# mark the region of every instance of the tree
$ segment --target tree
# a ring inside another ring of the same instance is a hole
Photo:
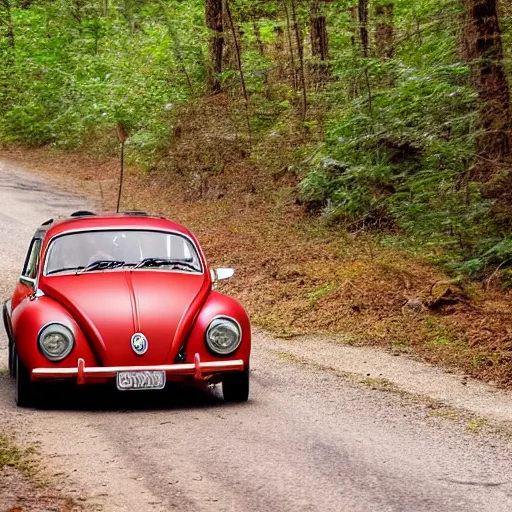
[[[310,18],[311,52],[315,61],[313,68],[314,75],[325,76],[328,70],[326,62],[329,58],[329,38],[327,30],[327,18],[322,11],[322,0],[312,0],[311,7]]]
[[[369,43],[368,20],[369,16],[368,5],[368,0],[358,0],[358,14],[360,34],[361,45],[362,55],[365,59],[369,57]]]
[[[498,162],[511,155],[511,146],[512,122],[510,108],[510,93],[505,72],[502,40],[497,7],[497,0],[463,0],[465,9],[465,19],[462,48],[470,66],[472,84],[478,94],[481,103],[480,112],[480,121],[482,133],[477,140],[478,153],[485,161]]]
[[[368,31],[369,16],[368,0],[358,0],[358,15],[360,32],[361,48],[362,56],[364,59],[368,59],[370,55],[369,29]],[[373,106],[373,100],[368,66],[365,62],[363,69],[368,98],[368,109],[370,114],[372,114]]]
[[[290,12],[287,4],[287,0],[283,0],[283,7],[285,15],[286,21],[288,46],[289,48],[289,52],[291,71],[292,85],[294,90],[298,90],[298,84],[295,61],[293,40],[292,31],[292,25],[290,17]]]
[[[206,10],[205,14],[206,26],[210,30],[209,41],[209,59],[207,85],[208,92],[211,94],[218,94],[221,90],[221,84],[219,76],[222,72],[223,50],[224,43],[223,26],[223,0],[206,0]]]
[[[307,92],[305,76],[304,61],[304,51],[302,37],[297,14],[297,4],[296,0],[290,0],[293,29],[296,41],[299,60],[299,75],[302,93],[301,112],[302,121],[305,122],[307,110]]]
[[[224,4],[223,6],[229,26],[230,27],[235,51],[237,67],[238,67],[241,86],[245,102],[246,118],[249,141],[249,145],[252,150],[252,134],[250,122],[249,103],[249,98],[244,74],[243,70],[241,48],[230,7],[229,0],[223,0]]]
[[[394,54],[394,27],[393,23],[394,9],[394,4],[390,2],[376,5],[375,10],[376,23],[375,30],[376,56],[382,60],[387,60],[392,58]]]

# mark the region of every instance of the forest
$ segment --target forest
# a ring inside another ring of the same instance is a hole
[[[306,213],[350,232],[377,233],[381,244],[422,252],[449,271],[479,280],[498,272],[502,287],[512,286],[511,158],[510,55],[512,40],[512,6],[501,0],[0,0],[0,143],[32,147],[83,148],[114,155],[117,150],[116,125],[128,132],[127,155],[131,162],[151,174],[155,169],[199,181],[198,195],[218,193],[219,175],[224,175],[222,196],[242,181],[255,190],[287,186]],[[189,137],[187,149],[177,154],[172,149]]]

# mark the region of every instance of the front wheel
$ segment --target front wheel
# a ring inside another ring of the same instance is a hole
[[[15,377],[15,371],[14,352],[13,343],[9,340],[8,347],[8,361],[9,373],[10,377]]]
[[[222,387],[224,399],[227,402],[247,402],[249,395],[249,368],[248,368],[242,372],[232,373],[225,374],[222,378]]]
[[[30,374],[27,368],[23,364],[15,348],[14,350],[15,381],[15,398],[16,404],[20,407],[29,407],[33,405],[35,401],[35,385],[30,379]]]

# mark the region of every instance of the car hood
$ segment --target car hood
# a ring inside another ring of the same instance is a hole
[[[137,270],[96,272],[77,275],[64,275],[47,278],[41,288],[43,292],[59,302],[67,309],[83,330],[99,360],[105,366],[123,366],[164,364],[173,362],[209,292],[211,283],[203,274]],[[148,350],[143,356],[136,355],[131,346],[131,338],[136,333],[143,333],[148,341]]]

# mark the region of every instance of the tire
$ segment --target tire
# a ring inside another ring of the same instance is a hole
[[[249,397],[249,367],[245,371],[241,372],[225,374],[222,379],[222,389],[225,402],[246,402]]]
[[[13,345],[11,341],[9,341],[8,348],[8,359],[9,373],[10,377],[14,377],[15,375],[15,368],[13,350]]]
[[[34,405],[36,400],[35,391],[36,393],[36,386],[30,379],[30,374],[27,368],[23,364],[17,353],[16,349],[14,349],[15,377],[15,400],[18,407],[30,407]]]
[[[10,326],[10,322],[8,318],[7,307],[5,302],[3,308],[3,317],[4,325],[8,340],[8,357],[9,375],[14,378],[15,372],[15,368],[13,350],[14,345],[13,340],[12,332]]]

